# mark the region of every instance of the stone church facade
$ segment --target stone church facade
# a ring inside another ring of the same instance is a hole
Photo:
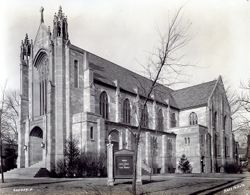
[[[43,15],[43,10],[41,10],[41,22],[34,41],[30,40],[27,35],[21,45],[20,66],[21,83],[20,124],[18,142],[18,167],[20,168],[36,166],[46,168],[50,171],[55,169],[56,162],[64,157],[65,140],[72,137],[77,139],[81,152],[92,152],[98,155],[106,152],[106,146],[109,135],[114,145],[114,150],[125,149],[133,150],[133,134],[136,130],[139,115],[143,114],[143,129],[140,143],[142,150],[142,169],[148,171],[148,167],[152,159],[156,168],[155,172],[164,173],[177,171],[178,162],[182,154],[186,155],[193,168],[193,172],[216,172],[223,171],[223,164],[235,161],[235,143],[232,131],[232,122],[230,108],[221,77],[216,80],[178,90],[173,90],[159,84],[149,100],[145,109],[141,109],[141,103],[150,84],[148,79],[76,46],[71,43],[69,39],[67,19],[60,8],[58,12],[54,17],[52,30],[44,24]],[[154,148],[154,156],[151,155]]]

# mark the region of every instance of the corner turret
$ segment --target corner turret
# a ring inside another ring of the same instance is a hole
[[[30,57],[31,53],[32,39],[30,42],[28,36],[28,35],[27,33],[24,40],[22,40],[21,45],[21,49],[20,58],[21,64],[24,60],[26,63],[29,57]]]
[[[59,10],[57,14],[55,12],[53,23],[53,36],[54,38],[58,37],[62,37],[64,40],[68,40],[68,29],[67,16],[65,16],[62,10],[62,8],[60,5]]]

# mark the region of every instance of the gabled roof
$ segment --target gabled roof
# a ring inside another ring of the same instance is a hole
[[[39,26],[36,36],[34,40],[33,51],[34,55],[36,55],[38,51],[42,48],[43,49],[49,48],[50,41],[48,40],[50,40],[47,26],[43,23],[42,22]]]
[[[117,80],[120,87],[122,89],[132,93],[136,94],[136,89],[140,90],[139,91],[139,95],[146,96],[146,92],[148,92],[152,83],[152,81],[138,74],[120,66],[102,58],[93,54],[89,53],[88,57],[89,63],[90,68],[92,68],[94,72],[94,79],[102,82],[112,86],[116,86],[115,81]],[[172,107],[178,108],[171,94],[173,90],[167,87],[160,84],[157,84],[157,86],[154,91],[155,100],[161,103],[167,104],[166,103],[166,102],[168,98]]]
[[[217,80],[212,80],[214,81],[211,81],[200,84],[185,88],[177,90],[172,93],[173,97],[174,98],[179,109],[187,109],[189,108],[202,106],[207,104],[209,98],[216,84]]]
[[[140,95],[145,96],[149,89],[152,83],[152,81],[138,74],[120,66],[100,57],[96,55],[86,51],[88,54],[89,67],[93,70],[94,74],[94,80],[99,81],[106,84],[111,86],[116,87],[115,81],[118,81],[119,88],[132,93],[136,95],[136,89],[138,89]],[[177,90],[173,90],[165,86],[158,83],[154,91],[155,100],[161,103],[166,104],[168,99],[171,106],[181,110],[196,107],[204,106],[207,104],[208,100],[211,95],[214,88],[216,84],[217,80],[211,81],[189,87]],[[71,47],[83,53],[85,50],[71,44]]]

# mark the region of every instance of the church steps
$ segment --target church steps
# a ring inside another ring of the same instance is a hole
[[[49,171],[45,168],[43,168],[43,162],[41,161],[27,168],[16,168],[6,172],[5,175],[8,178],[12,178],[27,177],[31,178],[36,177],[49,177]]]

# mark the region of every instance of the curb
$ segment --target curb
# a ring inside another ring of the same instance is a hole
[[[196,194],[203,195],[211,195],[221,191],[225,189],[225,188],[229,188],[240,183],[242,183],[243,179],[239,179],[241,180],[237,180],[235,181],[233,180],[223,184],[217,185],[219,186],[214,186],[214,187],[201,190],[191,193],[190,195],[198,195]]]

